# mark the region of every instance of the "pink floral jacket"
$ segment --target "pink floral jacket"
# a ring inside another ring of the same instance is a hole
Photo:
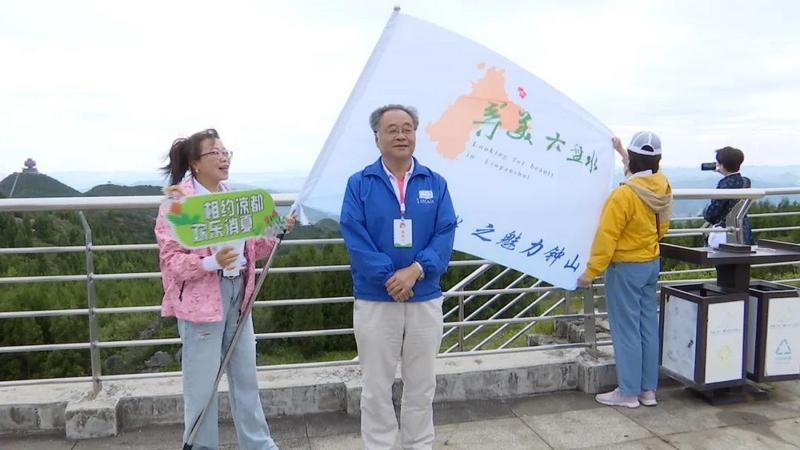
[[[205,272],[202,262],[203,257],[212,255],[212,249],[208,247],[190,250],[184,248],[175,240],[173,232],[165,216],[169,208],[169,202],[164,202],[159,209],[155,227],[155,233],[158,245],[164,295],[162,302],[162,317],[173,316],[179,319],[195,322],[216,322],[222,320],[222,311],[221,296],[218,272]],[[275,244],[274,240],[266,238],[256,238],[245,241],[245,256],[246,260],[244,301],[249,302],[255,286],[255,261],[269,256]],[[180,188],[188,195],[192,195],[196,192],[191,178],[180,184]],[[244,303],[242,309],[248,304]]]

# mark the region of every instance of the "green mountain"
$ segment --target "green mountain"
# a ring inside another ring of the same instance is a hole
[[[26,173],[16,172],[8,176],[0,182],[0,193],[7,197],[22,198],[45,197],[65,197],[82,196],[80,192],[62,183],[55,179],[40,173]]]
[[[123,186],[112,184],[104,184],[93,187],[82,195],[91,197],[104,196],[137,196],[158,195],[162,195],[162,188],[158,186],[147,185],[133,186]]]
[[[317,229],[333,233],[340,233],[340,226],[338,222],[332,219],[323,219],[314,224]]]

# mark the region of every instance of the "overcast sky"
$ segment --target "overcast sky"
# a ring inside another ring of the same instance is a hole
[[[155,171],[173,139],[207,127],[217,127],[227,147],[235,151],[235,170],[304,173],[311,166],[396,3],[407,13],[468,37],[511,59],[571,97],[626,140],[638,129],[651,129],[662,135],[665,165],[690,166],[711,158],[715,148],[732,144],[746,151],[746,164],[800,165],[800,1],[770,1],[531,1],[368,0],[360,1],[78,1],[0,0],[0,176],[18,170],[26,157],[34,157],[43,172],[78,170]]]

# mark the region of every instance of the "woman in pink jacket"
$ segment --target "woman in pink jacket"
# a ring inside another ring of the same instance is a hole
[[[254,289],[256,260],[268,257],[275,243],[272,239],[260,238],[193,250],[185,249],[177,242],[165,217],[169,207],[165,204],[159,210],[155,230],[159,249],[164,295],[161,315],[177,317],[182,344],[182,369],[185,429],[183,439],[187,441],[192,426],[212,392],[218,368],[235,332],[240,311],[246,307]],[[269,430],[260,400],[256,369],[256,344],[251,317],[249,316],[231,357],[227,371],[230,404],[240,449],[265,450],[277,449]],[[172,196],[203,194],[229,190],[223,181],[227,180],[232,154],[225,148],[216,130],[210,129],[174,141],[169,153],[169,163],[162,169],[170,178]],[[216,395],[194,441],[194,449],[218,449],[218,412]],[[286,219],[287,232],[294,226],[294,219],[290,215]]]

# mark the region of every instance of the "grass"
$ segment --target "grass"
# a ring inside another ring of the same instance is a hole
[[[507,348],[518,348],[527,346],[527,335],[532,334],[540,334],[553,335],[555,328],[554,320],[539,321],[508,345]],[[470,350],[502,327],[504,325],[485,325],[479,329],[478,326],[464,327],[464,337],[477,329],[479,330],[464,342],[464,350]],[[498,348],[528,325],[524,323],[507,324],[501,332],[480,348],[484,350],[492,350]],[[457,329],[443,339],[441,350],[445,351],[459,342],[459,337]],[[534,315],[538,316],[553,306],[558,300],[554,298],[541,301],[534,309]],[[574,298],[570,300],[571,311],[580,311],[582,307],[582,299]],[[560,307],[554,313],[561,314],[564,307]]]

